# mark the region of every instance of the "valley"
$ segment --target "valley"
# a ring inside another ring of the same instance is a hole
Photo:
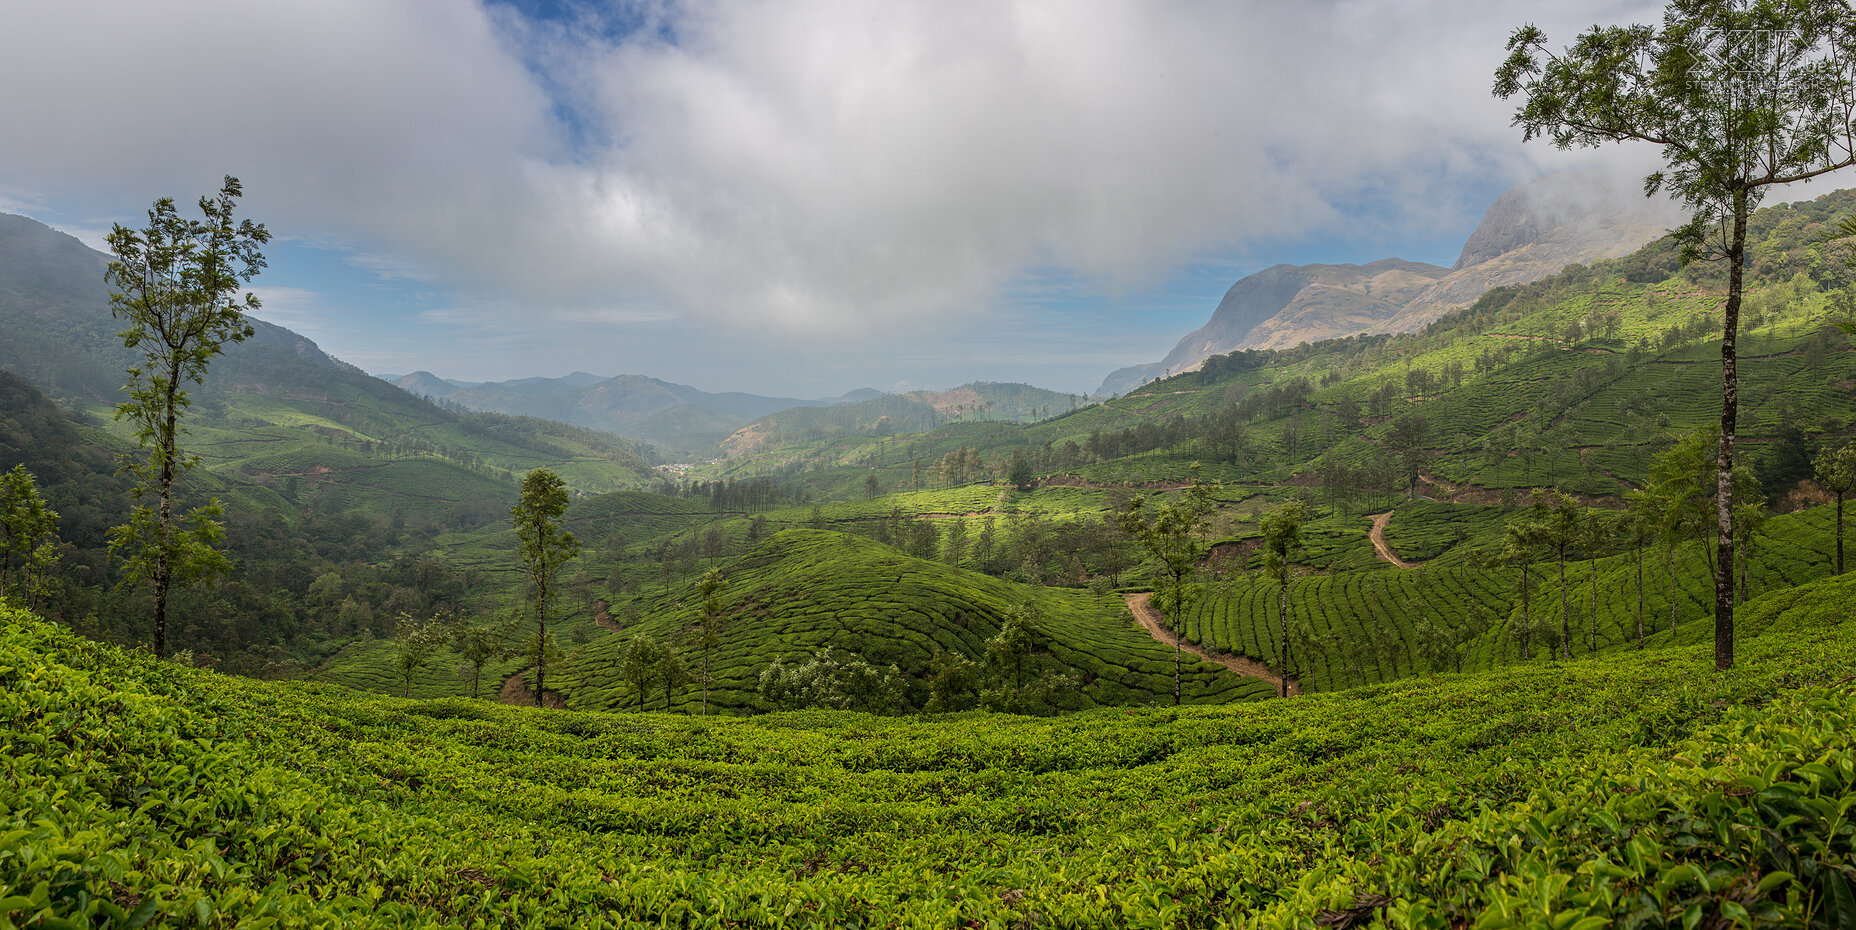
[[[1459,917],[1550,898],[1558,911],[1610,917],[1602,883],[1659,888],[1666,914],[1731,892],[1747,913],[1786,913],[1835,893],[1838,871],[1782,872],[1773,842],[1720,842],[1669,811],[1710,803],[1717,823],[1753,822],[1758,804],[1822,804],[1846,791],[1852,594],[1835,558],[1842,530],[1817,464],[1856,437],[1856,351],[1840,328],[1856,278],[1822,260],[1827,231],[1856,212],[1856,193],[1843,192],[1754,214],[1757,254],[1740,341],[1743,462],[1756,490],[1737,574],[1739,659],[1731,675],[1706,673],[1714,594],[1704,528],[1630,529],[1670,487],[1708,483],[1678,452],[1709,424],[1718,383],[1719,269],[1677,263],[1667,240],[1488,292],[1412,330],[1210,354],[1175,374],[1092,399],[1008,383],[815,401],[709,393],[647,378],[583,376],[496,384],[373,378],[268,323],[217,362],[192,415],[184,496],[222,500],[229,576],[177,595],[169,661],[139,652],[148,595],[123,579],[106,537],[130,498],[114,463],[135,444],[104,389],[123,360],[82,245],[10,219],[0,269],[58,254],[62,285],[1,302],[0,470],[24,465],[61,518],[59,560],[41,587],[8,593],[4,643],[13,784],[67,784],[78,806],[28,792],[8,799],[15,846],[82,858],[81,873],[12,860],[0,914],[88,913],[121,922],[222,914],[343,922],[554,922],[594,912],[613,923],[1215,923],[1244,915],[1387,913],[1391,901]],[[568,489],[561,527],[579,542],[540,636],[510,515],[523,476],[547,469]],[[1127,514],[1185,507],[1197,494],[1208,506],[1180,541],[1189,557],[1181,585]],[[181,790],[156,764],[193,780],[204,808],[123,806],[124,792]],[[1786,849],[1847,849],[1848,833],[1787,820]],[[656,426],[631,433],[592,414],[595,396]],[[1445,865],[1506,875],[1501,881],[1440,881]],[[76,730],[27,727],[43,713],[85,722]],[[1686,885],[1665,878],[1689,862],[1715,870]],[[142,837],[113,846],[83,822]],[[1581,871],[1600,849],[1622,872]],[[1553,519],[1597,531],[1552,537]]]

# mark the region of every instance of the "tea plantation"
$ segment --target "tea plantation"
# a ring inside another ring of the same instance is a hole
[[[528,710],[466,700],[403,701],[321,685],[258,682],[179,667],[81,639],[17,610],[0,611],[0,923],[9,926],[1222,926],[1843,926],[1856,917],[1849,890],[1856,881],[1856,750],[1847,736],[1856,720],[1856,579],[1844,576],[1753,601],[1736,669],[1715,675],[1702,648],[1679,646],[1464,676],[1427,677],[1286,701],[1158,710],[1106,709],[1052,719],[972,714],[898,718],[819,712],[724,718]]]
[[[912,680],[925,677],[939,652],[983,663],[987,640],[998,633],[1008,613],[1030,602],[1040,617],[1032,654],[1038,670],[1073,675],[1079,688],[1056,698],[1056,709],[1172,701],[1174,654],[1137,626],[1119,598],[1101,599],[1084,592],[1020,584],[911,557],[865,538],[821,530],[784,530],[731,566],[721,605],[729,620],[712,653],[711,705],[724,711],[771,709],[756,692],[761,671],[776,658],[800,660],[826,647],[880,666],[895,666]],[[556,681],[571,708],[616,709],[636,703],[639,694],[622,677],[625,636],[607,636],[577,653]],[[1182,698],[1195,704],[1266,697],[1269,687],[1257,679],[1234,675],[1213,664],[1192,661],[1186,667]],[[697,618],[693,597],[687,606],[677,601],[647,605],[646,620],[626,634],[644,633],[666,640],[683,639]],[[694,712],[701,697],[698,688],[687,685],[677,690],[672,708]]]

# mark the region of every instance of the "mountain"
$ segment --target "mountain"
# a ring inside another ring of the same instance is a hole
[[[1096,395],[1121,394],[1147,381],[1193,370],[1210,356],[1248,348],[1291,348],[1301,343],[1356,334],[1411,332],[1455,309],[1468,306],[1493,287],[1536,281],[1572,264],[1622,256],[1655,239],[1681,218],[1671,203],[1641,196],[1594,172],[1550,175],[1509,189],[1491,205],[1450,269],[1393,258],[1362,265],[1276,265],[1241,279],[1230,288],[1206,325],[1183,338],[1163,361],[1121,369],[1108,375]]]
[[[193,389],[192,440],[210,470],[250,486],[283,485],[293,475],[313,486],[359,482],[342,493],[350,505],[365,499],[441,515],[505,492],[506,470],[548,465],[561,470],[578,489],[605,491],[642,483],[649,471],[646,452],[618,438],[565,425],[443,410],[323,352],[312,339],[259,318],[248,317],[254,336],[226,346],[203,385]],[[10,371],[62,409],[107,417],[122,398],[125,370],[141,360],[117,335],[125,325],[112,316],[104,271],[110,259],[74,238],[24,216],[0,214],[0,370]],[[422,479],[394,482],[386,477],[400,472],[424,474]],[[442,464],[452,471],[437,485],[429,473]]]
[[[1031,422],[1074,409],[1081,400],[1078,395],[1055,392],[1024,384],[975,382],[945,391],[919,391],[878,397],[824,408],[796,407],[754,421],[734,432],[721,444],[724,454],[732,457],[793,443],[852,436],[883,436],[927,431],[948,423],[979,421]]]
[[[689,386],[638,375],[621,375],[610,378],[579,372],[560,378],[529,378],[498,382],[460,382],[422,371],[389,379],[409,391],[472,409],[545,418],[654,443],[675,454],[710,456],[723,438],[752,421],[789,408],[830,406],[841,400],[770,397],[737,392],[711,393]]]

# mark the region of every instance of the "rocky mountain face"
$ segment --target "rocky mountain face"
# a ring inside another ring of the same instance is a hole
[[[1590,173],[1552,175],[1508,190],[1490,206],[1447,276],[1419,294],[1397,314],[1367,332],[1410,332],[1421,328],[1449,311],[1472,304],[1493,287],[1531,282],[1563,270],[1566,266],[1625,255],[1656,239],[1683,220],[1682,212],[1669,200],[1645,198],[1635,184],[1614,182]]]
[[[1148,380],[1196,369],[1207,357],[1247,348],[1279,348],[1362,333],[1406,332],[1416,330],[1450,311],[1469,304],[1493,287],[1529,282],[1561,271],[1565,266],[1628,254],[1681,221],[1681,212],[1666,200],[1649,200],[1629,184],[1590,173],[1552,175],[1511,188],[1491,205],[1450,269],[1391,258],[1364,265],[1276,265],[1241,279],[1230,288],[1205,327],[1184,336],[1163,361],[1118,370],[1106,378],[1096,395],[1120,394]]]

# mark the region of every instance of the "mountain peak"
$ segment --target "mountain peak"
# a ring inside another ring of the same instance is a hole
[[[1148,380],[1194,370],[1208,357],[1246,348],[1277,348],[1362,333],[1413,332],[1451,310],[1472,303],[1492,287],[1530,282],[1558,272],[1567,265],[1623,255],[1658,237],[1681,216],[1668,200],[1645,198],[1617,179],[1594,172],[1553,174],[1514,186],[1487,209],[1450,269],[1390,257],[1363,265],[1273,265],[1237,281],[1228,291],[1205,326],[1185,336],[1161,362],[1121,369],[1107,376],[1097,395],[1120,394]]]

